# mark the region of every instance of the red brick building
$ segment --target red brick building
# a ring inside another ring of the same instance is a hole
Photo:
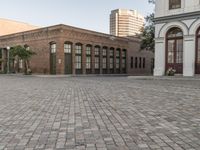
[[[147,51],[140,51],[140,40],[136,38],[134,39],[123,38],[87,30],[73,27],[65,25],[58,25],[54,26],[48,27],[38,29],[4,36],[0,36],[0,50],[1,48],[0,56],[0,60],[2,60],[0,66],[1,72],[5,72],[7,65],[7,47],[12,47],[18,45],[25,45],[35,52],[38,54],[33,56],[30,61],[30,66],[33,73],[42,74],[130,74],[134,75],[139,74],[151,74],[152,70],[152,66],[153,54]],[[24,66],[19,64],[22,69]]]

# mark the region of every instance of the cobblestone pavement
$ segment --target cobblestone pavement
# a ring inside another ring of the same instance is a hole
[[[0,75],[0,149],[12,149],[21,150],[25,149],[30,150],[34,149],[87,150],[178,150],[200,150],[200,80],[158,80],[138,78],[118,77],[55,77],[11,76]]]

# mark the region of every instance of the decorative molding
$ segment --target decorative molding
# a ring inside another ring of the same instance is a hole
[[[174,22],[170,22],[163,25],[160,29],[158,33],[158,37],[161,38],[161,33],[164,28],[168,26],[168,29],[167,27],[165,34],[170,28],[175,27],[177,27],[181,29],[182,29],[184,34],[189,35],[189,28],[188,27],[184,22],[180,21],[175,21],[177,22],[172,23]],[[183,29],[184,26],[187,33],[184,33],[184,29]],[[182,26],[180,25],[183,25],[183,27]]]
[[[165,23],[168,22],[179,21],[184,20],[195,19],[200,17],[200,11],[195,11],[197,12],[183,13],[180,14],[167,16],[155,18],[154,20],[155,24]]]

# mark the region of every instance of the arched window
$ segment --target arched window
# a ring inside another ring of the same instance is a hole
[[[81,43],[77,43],[75,46],[75,60],[76,74],[81,74],[82,72],[82,44]]]
[[[72,50],[72,43],[70,42],[65,42],[64,45],[64,53],[66,53],[71,54]]]
[[[67,43],[67,40],[64,44],[64,68],[65,74],[72,74],[72,51],[73,43],[68,41]]]
[[[168,39],[169,38],[182,37],[183,35],[183,33],[181,29],[176,27],[175,27],[171,29],[170,29],[167,34]]]
[[[115,48],[111,47],[109,53],[109,58],[110,56],[109,60],[110,59],[109,63],[110,73],[114,73],[114,49]]]
[[[89,74],[91,73],[92,63],[92,56],[91,58],[92,52],[92,45],[88,45],[90,44],[86,45],[86,73]]]
[[[107,73],[107,50],[108,52],[107,48],[108,49],[105,45],[102,50],[102,58],[103,56],[102,61],[103,74]]]
[[[56,53],[56,43],[52,42],[51,44],[50,42],[50,52],[52,53]]]
[[[117,73],[120,73],[120,48],[117,48],[116,53],[116,69]]]
[[[100,46],[95,46],[94,51],[95,59],[94,60],[95,74],[99,74],[100,73],[99,68],[100,70]]]
[[[177,73],[182,73],[183,67],[183,33],[181,29],[176,27],[172,28],[167,32],[166,38],[167,40],[167,46],[166,44],[167,49],[166,51],[167,55],[166,64],[166,70],[170,69],[168,68],[173,68],[175,69]]]
[[[92,45],[88,45],[90,44],[86,45],[86,55],[91,56],[92,50]]]
[[[200,27],[199,27],[196,33],[196,65],[195,72],[196,74],[200,74]]]

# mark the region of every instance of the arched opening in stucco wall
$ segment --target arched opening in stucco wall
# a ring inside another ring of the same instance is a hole
[[[174,28],[169,29],[166,35],[166,71],[170,68],[172,68],[176,70],[176,73],[182,74],[183,72],[183,33],[181,29],[177,27],[172,27]]]

